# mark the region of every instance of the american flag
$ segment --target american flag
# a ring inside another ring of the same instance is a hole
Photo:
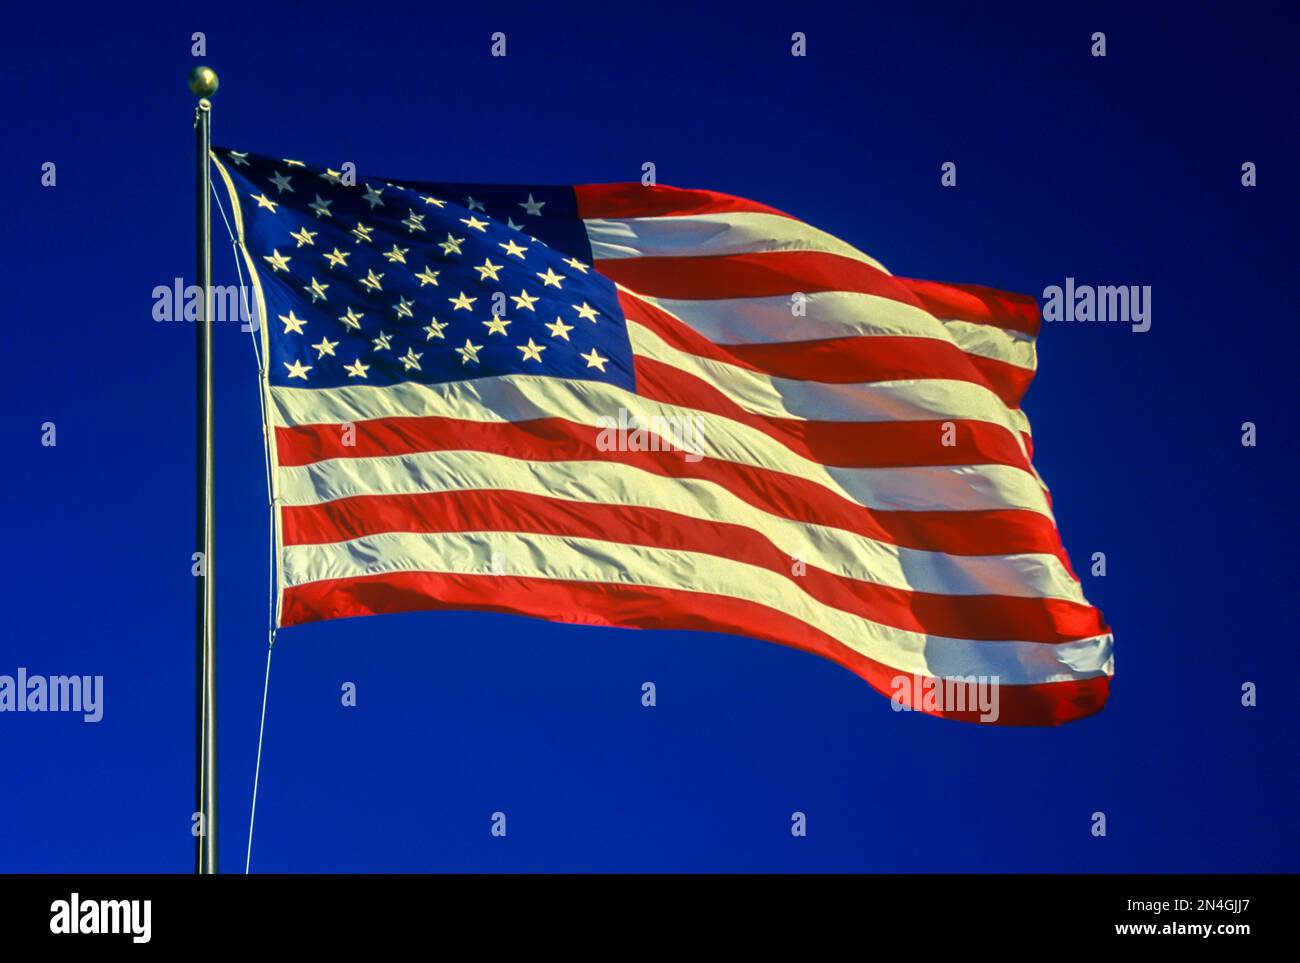
[[[1038,310],[1032,298],[985,288],[900,278],[848,243],[763,204],[711,191],[631,184],[557,186],[426,183],[350,177],[350,171],[222,149],[213,152],[261,319],[276,524],[278,625],[427,608],[493,610],[573,623],[718,631],[794,646],[838,662],[896,701],[931,714],[1002,724],[1055,724],[1096,713],[1107,700],[1113,639],[1099,611],[1087,603],[1061,543],[1045,488],[1031,464],[1030,427],[1019,405],[1034,373]],[[970,707],[920,698],[934,683],[981,679],[999,686],[996,721]],[[903,678],[931,685],[902,691]]]

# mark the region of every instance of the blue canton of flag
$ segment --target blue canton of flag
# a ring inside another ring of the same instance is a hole
[[[570,187],[418,183],[359,177],[351,187],[339,171],[218,148],[213,154],[239,201],[247,252],[258,272],[266,309],[269,382],[276,386],[318,388],[412,382],[427,384],[520,374],[594,380],[634,390],[633,358],[614,283],[591,269],[591,250]]]

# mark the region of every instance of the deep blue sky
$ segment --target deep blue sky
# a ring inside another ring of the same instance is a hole
[[[151,289],[193,272],[191,32],[202,29],[223,85],[214,102],[216,142],[314,162],[355,161],[362,174],[430,180],[570,183],[637,179],[643,161],[656,162],[661,182],[753,196],[852,241],[899,273],[1034,292],[1064,280],[1153,286],[1153,327],[1146,335],[1104,325],[1045,325],[1038,380],[1025,401],[1067,546],[1081,572],[1094,550],[1108,553],[1109,576],[1083,580],[1117,632],[1117,676],[1107,711],[1059,730],[991,730],[899,713],[845,669],[792,650],[735,637],[560,626],[495,615],[430,613],[332,622],[282,632],[275,652],[254,870],[1298,870],[1295,507],[1296,20],[1291,5],[1085,5],[909,7],[791,4],[787,10],[659,5],[410,5],[404,10],[323,3],[99,8],[27,3],[8,10],[0,54],[4,388],[5,553],[0,670],[105,675],[105,719],[0,714],[0,870],[189,871],[193,787],[192,328],[151,320]],[[242,870],[265,647],[266,515],[254,363],[247,336],[230,325],[217,332],[222,864]],[[213,248],[218,282],[234,278],[221,226]],[[940,189],[939,164],[957,162],[958,188]],[[492,31],[508,33],[508,57],[488,57]],[[790,837],[791,811],[808,813],[809,837]],[[492,811],[508,813],[508,838],[488,835]],[[809,57],[789,56],[791,31],[808,34]],[[1109,56],[1088,56],[1092,31],[1107,32]],[[1258,683],[1259,707],[1240,707],[1242,682]],[[1242,162],[1258,163],[1259,187],[1240,186]],[[57,162],[58,187],[39,186],[42,162]],[[359,707],[340,707],[342,682],[357,683]],[[1093,811],[1107,812],[1108,838],[1089,835]],[[644,680],[657,682],[658,708],[638,702]],[[1245,420],[1258,423],[1258,448],[1239,444]],[[39,445],[44,421],[57,423],[58,447]]]

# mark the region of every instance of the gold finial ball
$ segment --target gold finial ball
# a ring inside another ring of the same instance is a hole
[[[194,95],[203,98],[210,97],[218,90],[219,82],[216,72],[206,65],[200,65],[193,68],[189,75],[189,88]]]

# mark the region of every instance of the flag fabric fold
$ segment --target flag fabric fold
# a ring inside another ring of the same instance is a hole
[[[1034,299],[987,288],[898,277],[850,244],[763,204],[709,191],[621,184],[569,186],[450,184],[351,178],[347,172],[219,148],[213,158],[228,194],[261,325],[277,527],[278,625],[409,610],[474,609],[609,626],[693,629],[737,634],[810,651],[845,666],[900,705],[949,718],[1014,725],[1054,725],[1100,711],[1112,676],[1112,635],[1072,571],[1032,457],[1030,424],[1019,406],[1034,374],[1038,311]],[[954,696],[992,685],[996,710]]]

